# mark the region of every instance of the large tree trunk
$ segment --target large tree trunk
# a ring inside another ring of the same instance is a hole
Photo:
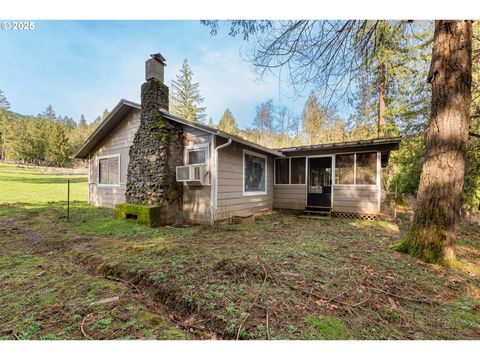
[[[385,119],[384,120],[385,112],[385,65],[383,62],[380,66],[379,83],[379,95],[378,118],[378,138],[382,138],[384,137],[384,133]]]
[[[413,222],[410,229],[396,249],[429,262],[447,265],[455,260],[455,249],[456,227],[460,211],[460,199],[464,178],[466,145],[468,137],[471,99],[472,64],[472,21],[445,21],[435,21],[434,45],[428,81],[432,86],[431,115],[426,145],[426,153],[421,176]]]

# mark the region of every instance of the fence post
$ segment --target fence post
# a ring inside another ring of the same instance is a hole
[[[395,185],[395,190],[394,207],[394,219],[397,219],[397,208],[398,192],[398,180]]]
[[[67,189],[68,187],[67,196],[67,220],[69,220],[70,201],[70,179],[68,179],[67,182]]]

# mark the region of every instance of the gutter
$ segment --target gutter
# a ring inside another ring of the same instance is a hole
[[[215,222],[217,217],[217,206],[218,200],[217,196],[218,188],[218,150],[225,148],[231,145],[233,139],[228,139],[226,143],[218,146],[214,149],[213,153],[213,157],[212,166],[213,164],[212,175],[211,198],[211,222],[212,226]]]

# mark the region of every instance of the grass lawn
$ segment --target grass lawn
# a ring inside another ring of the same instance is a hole
[[[0,335],[4,338],[180,338],[270,339],[480,339],[480,232],[474,226],[462,225],[457,249],[458,263],[452,270],[422,263],[388,248],[399,239],[408,221],[408,215],[396,223],[380,221],[312,220],[274,214],[263,217],[255,226],[229,225],[150,229],[132,222],[113,219],[113,210],[94,208],[80,201],[73,204],[71,221],[64,220],[65,203],[23,199],[16,200],[5,187],[20,187],[1,176],[0,204],[4,194],[10,194],[9,204],[0,205]],[[37,183],[30,194],[40,193],[46,184],[56,193],[53,184]],[[116,296],[118,300],[100,306],[91,303]],[[28,175],[10,175],[14,178],[35,176],[35,169]],[[60,195],[64,185],[59,181],[56,186]],[[0,173],[11,170],[0,165]],[[49,176],[41,175],[47,183]]]
[[[0,203],[22,202],[31,204],[63,201],[67,201],[67,179],[71,180],[70,197],[70,201],[86,201],[88,198],[88,180],[86,175],[57,175],[41,171],[36,166],[8,164],[0,163]]]

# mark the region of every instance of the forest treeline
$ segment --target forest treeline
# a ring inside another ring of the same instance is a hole
[[[404,137],[399,151],[392,152],[390,162],[384,176],[385,188],[403,193],[415,194],[418,188],[425,148],[425,138],[429,120],[431,95],[430,88],[426,81],[431,57],[432,28],[427,24],[420,24],[414,35],[398,38],[392,33],[390,42],[384,42],[384,46],[364,71],[357,71],[356,88],[350,93],[345,95],[342,103],[336,103],[326,96],[315,91],[309,93],[301,113],[297,114],[268,98],[257,105],[255,117],[248,128],[240,128],[234,114],[227,108],[220,119],[208,119],[208,125],[271,148],[278,148],[313,144],[396,136]],[[0,89],[0,157],[4,159],[62,166],[74,166],[72,155],[108,114],[107,110],[90,123],[82,116],[77,120],[64,116],[57,116],[51,104],[38,116],[21,115],[10,111],[6,95]],[[170,110],[173,114],[195,121],[206,122],[206,111],[198,82],[194,82],[194,75],[186,59],[179,73],[171,85]],[[480,139],[472,135],[468,140],[465,180],[462,197],[463,207],[467,209],[480,209]],[[473,67],[472,114],[470,129],[473,133],[480,133],[480,70],[476,60]],[[474,27],[474,56],[478,56],[480,34],[479,29]],[[340,109],[352,109],[347,117]]]
[[[36,116],[19,114],[9,110],[10,104],[2,90],[0,90],[0,159],[12,161],[20,161],[32,164],[67,167],[75,165],[73,155],[94,130],[108,115],[107,109],[89,124],[83,115],[76,122],[72,117],[57,115],[52,105],[48,105],[45,110]]]

